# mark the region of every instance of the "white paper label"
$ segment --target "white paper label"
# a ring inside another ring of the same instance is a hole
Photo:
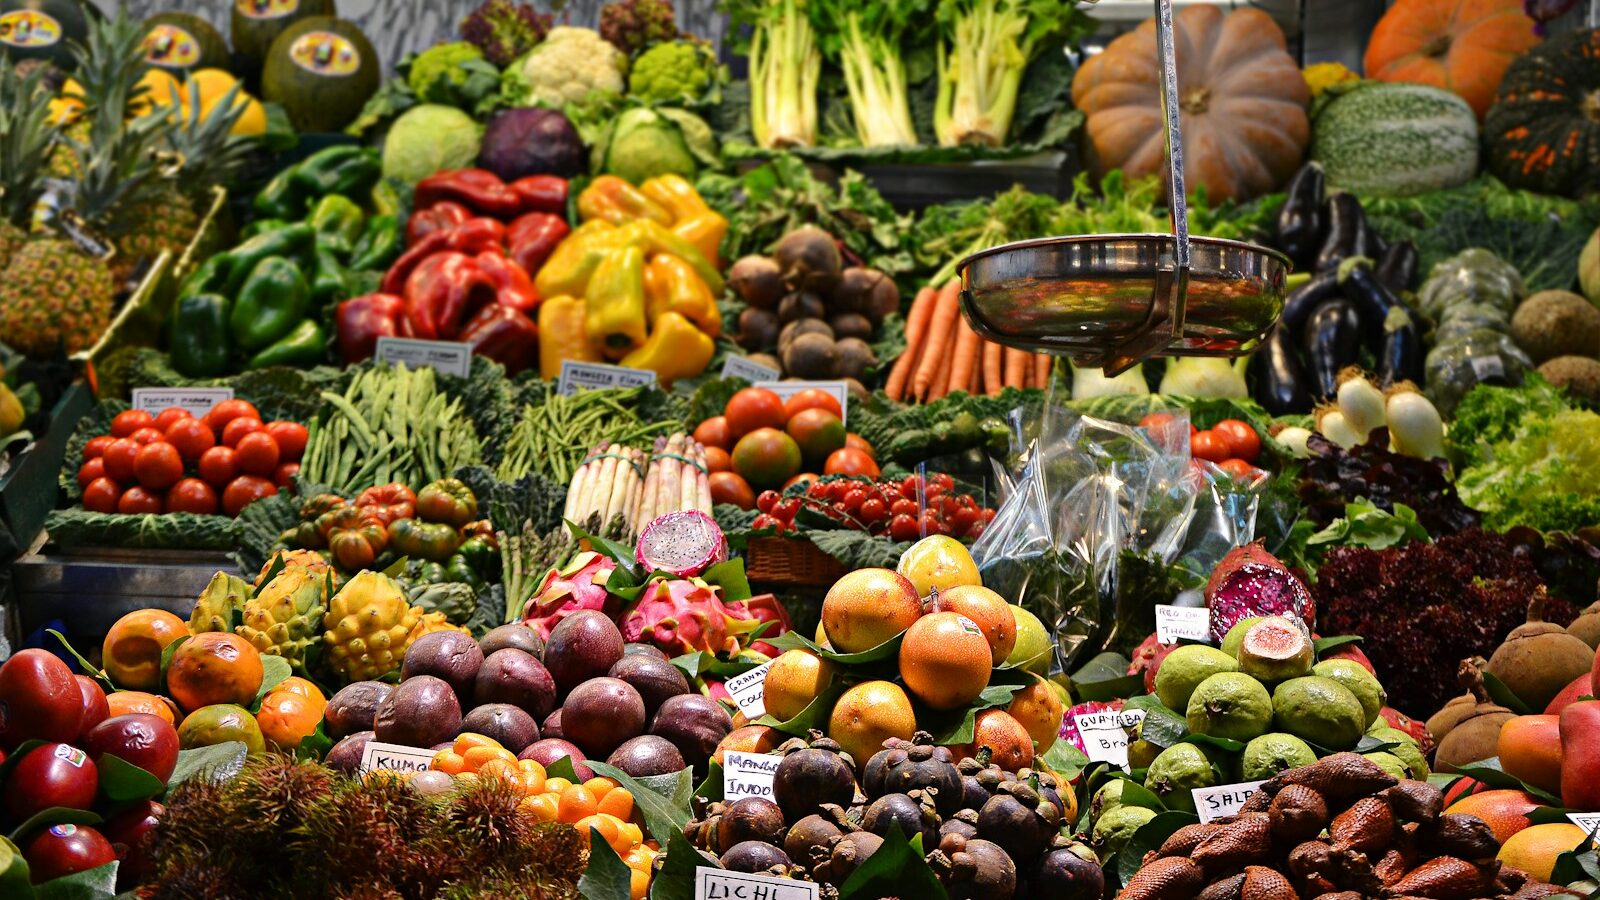
[[[750,796],[771,799],[773,794],[773,779],[776,769],[782,758],[775,755],[748,753],[729,750],[723,753],[723,799],[727,801]]]
[[[1479,381],[1486,381],[1492,379],[1502,378],[1505,374],[1504,366],[1500,358],[1496,356],[1474,356],[1469,358],[1469,364]]]
[[[818,389],[833,395],[840,404],[842,421],[848,423],[849,389],[845,381],[757,381],[753,386],[771,390],[784,400],[804,390],[811,389]]]
[[[1155,605],[1156,631],[1160,643],[1172,644],[1182,640],[1210,642],[1210,610],[1205,607],[1180,607],[1168,605]]]
[[[1600,812],[1575,812],[1566,814],[1568,819],[1579,827],[1593,838],[1600,832]]]
[[[1192,795],[1201,823],[1208,823],[1215,819],[1236,814],[1264,781],[1251,782],[1192,789]]]
[[[429,749],[373,741],[369,741],[365,746],[359,771],[386,770],[396,772],[422,771],[429,769],[436,752]]]
[[[1145,716],[1145,710],[1108,711],[1073,716],[1074,722],[1083,741],[1086,755],[1093,761],[1106,762],[1124,769],[1128,768],[1129,731],[1140,724]]]
[[[695,900],[818,900],[820,886],[815,882],[736,872],[697,866],[695,884]]]
[[[764,698],[764,679],[773,662],[768,662],[744,673],[728,678],[724,685],[740,710],[748,718],[752,720],[765,715]]]
[[[738,377],[756,383],[774,381],[780,378],[782,373],[778,370],[754,361],[747,357],[736,355],[730,355],[726,360],[721,373],[723,378]]]
[[[558,394],[568,396],[580,389],[619,388],[652,385],[656,383],[656,375],[653,371],[570,360],[565,360],[562,364],[558,386]]]
[[[183,409],[196,417],[204,416],[219,402],[234,399],[233,388],[134,388],[132,392],[132,408],[158,415],[162,411],[174,407]]]
[[[383,336],[378,338],[375,351],[375,359],[392,365],[403,363],[409,368],[431,367],[439,372],[464,378],[470,374],[472,353],[470,344],[459,342],[447,342]]]

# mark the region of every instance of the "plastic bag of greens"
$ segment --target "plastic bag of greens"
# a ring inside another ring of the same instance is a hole
[[[1461,303],[1489,303],[1499,308],[1509,317],[1526,291],[1521,277],[1516,268],[1488,250],[1475,248],[1466,250],[1435,265],[1418,293],[1417,310],[1436,323],[1442,321],[1448,309]]]
[[[1464,396],[1479,384],[1518,386],[1532,366],[1531,360],[1507,334],[1488,328],[1479,328],[1455,335],[1432,348],[1425,359],[1426,395],[1447,419]]]

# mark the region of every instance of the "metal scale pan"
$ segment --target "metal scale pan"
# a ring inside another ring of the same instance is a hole
[[[1111,376],[1153,356],[1240,356],[1248,342],[1262,336],[1275,322],[1282,309],[1290,260],[1277,251],[1238,241],[1189,235],[1170,0],[1156,0],[1157,38],[1171,193],[1172,233],[1062,236],[1010,243],[971,255],[958,264],[963,310],[972,327],[985,338],[1004,345],[1065,355],[1081,367],[1101,367]]]

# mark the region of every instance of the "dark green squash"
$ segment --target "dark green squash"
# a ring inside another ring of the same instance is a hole
[[[1600,192],[1600,29],[1586,29],[1555,36],[1512,63],[1503,80],[1496,100],[1484,123],[1490,167],[1496,176],[1511,186],[1555,195],[1576,196]]]

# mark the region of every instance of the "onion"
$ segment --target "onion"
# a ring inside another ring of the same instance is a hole
[[[1387,425],[1384,393],[1358,367],[1350,366],[1339,373],[1336,403],[1346,422],[1358,437],[1358,443],[1366,441],[1373,430]]]
[[[1361,438],[1349,423],[1341,410],[1331,404],[1318,408],[1315,414],[1317,431],[1326,438],[1344,449],[1348,449],[1361,443]]]
[[[1307,444],[1312,432],[1305,428],[1297,426],[1287,426],[1278,431],[1273,437],[1287,449],[1294,458],[1301,459],[1308,459],[1310,454]]]
[[[1391,388],[1387,396],[1385,407],[1391,438],[1396,451],[1405,455],[1426,459],[1444,456],[1444,429],[1441,417],[1436,407],[1409,382],[1403,382]]]

